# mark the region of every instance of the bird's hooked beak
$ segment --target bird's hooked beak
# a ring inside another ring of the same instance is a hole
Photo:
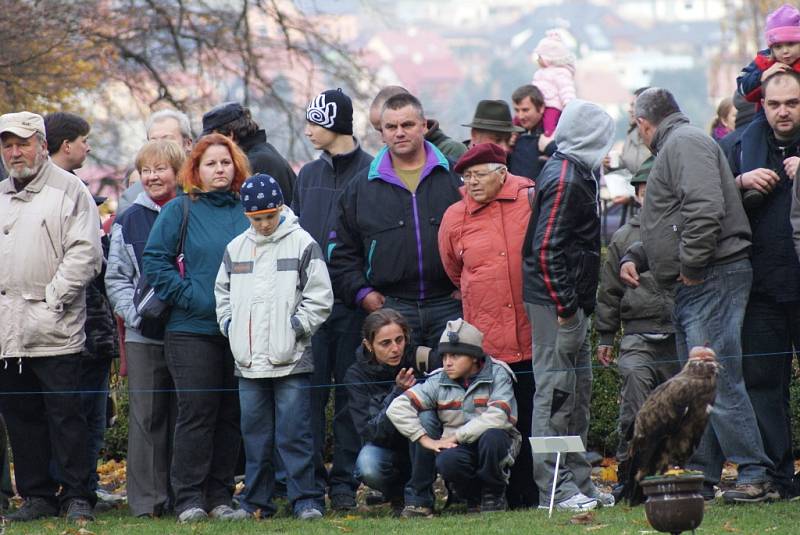
[[[690,351],[689,356],[689,360],[702,361],[716,361],[716,356],[715,352],[711,348],[703,346],[694,346]]]

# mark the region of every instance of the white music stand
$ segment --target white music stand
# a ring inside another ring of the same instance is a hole
[[[555,453],[557,454],[551,493],[548,518],[551,518],[554,505],[554,498],[558,476],[561,454],[573,452],[585,452],[585,447],[580,436],[553,436],[549,437],[529,437],[532,453],[537,454],[542,454]]]

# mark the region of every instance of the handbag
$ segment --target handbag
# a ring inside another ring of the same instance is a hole
[[[142,273],[134,291],[133,303],[138,315],[142,318],[140,329],[143,336],[159,340],[163,339],[166,325],[172,306],[160,299],[146,277]],[[184,251],[185,240],[188,224],[190,201],[187,194],[183,199],[183,214],[179,239],[176,251],[176,266],[181,278],[185,278]]]

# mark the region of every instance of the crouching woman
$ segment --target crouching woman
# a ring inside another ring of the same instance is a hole
[[[363,444],[356,462],[355,476],[366,485],[381,492],[389,499],[396,514],[406,518],[432,516],[434,499],[432,486],[436,476],[434,453],[403,437],[385,415],[390,403],[424,376],[424,371],[438,368],[441,361],[424,346],[415,347],[409,344],[410,330],[406,319],[394,309],[384,308],[371,313],[364,321],[362,346],[356,350],[356,361],[348,370],[345,377],[349,398],[349,410]],[[440,426],[434,412],[427,412],[422,419],[422,424],[430,436],[439,436]]]

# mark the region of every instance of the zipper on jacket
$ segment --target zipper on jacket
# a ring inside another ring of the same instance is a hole
[[[419,279],[419,292],[420,300],[425,300],[425,289],[423,273],[423,267],[422,244],[419,218],[417,201],[415,193],[412,193],[412,204],[415,226],[415,231],[417,244]]]
[[[367,260],[367,266],[368,268],[366,274],[366,279],[369,280],[371,275],[372,269],[372,261],[377,242],[376,240],[372,240],[369,250]]]
[[[56,247],[49,229],[47,225],[46,220],[43,219],[41,225],[45,231],[45,233],[51,246],[52,251],[56,260],[58,260],[59,256]]]

